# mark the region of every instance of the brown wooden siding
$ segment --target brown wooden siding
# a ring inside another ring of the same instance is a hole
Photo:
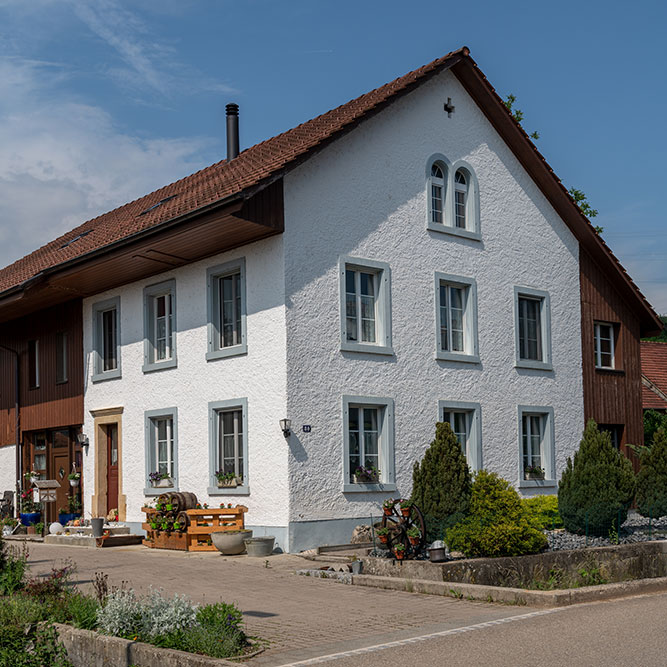
[[[634,456],[625,444],[643,444],[642,397],[640,344],[640,324],[638,315],[622,298],[604,273],[585,250],[580,249],[581,306],[582,316],[582,354],[585,419],[593,418],[598,424],[623,424],[622,448],[636,464]],[[594,345],[594,324],[597,320],[618,324],[618,333],[616,343],[615,370],[597,370],[595,366]]]
[[[0,325],[0,344],[20,352],[20,381],[21,387],[20,404],[21,429],[22,433],[39,429],[79,425],[83,423],[83,376],[82,303],[79,298],[32,314],[23,318]],[[0,349],[0,446],[15,443],[15,388],[13,355]],[[59,332],[66,332],[68,341],[67,382],[57,383],[56,343]],[[39,388],[29,389],[28,344],[30,340],[39,340]]]

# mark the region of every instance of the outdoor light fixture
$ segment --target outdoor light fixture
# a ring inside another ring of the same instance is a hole
[[[285,438],[288,438],[291,434],[291,420],[286,418],[279,420],[280,427],[282,431]]]
[[[89,439],[87,435],[83,433],[79,433],[77,436],[77,440],[78,444],[82,445],[82,447],[86,448],[86,453],[87,453],[89,445]]]

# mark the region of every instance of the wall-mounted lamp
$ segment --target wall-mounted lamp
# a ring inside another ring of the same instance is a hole
[[[282,431],[285,438],[288,438],[291,434],[291,420],[286,418],[279,420],[280,427]]]
[[[89,446],[89,439],[87,435],[83,433],[79,433],[77,436],[77,441],[81,446],[86,448],[86,451]]]

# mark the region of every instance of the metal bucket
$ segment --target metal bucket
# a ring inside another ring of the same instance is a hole
[[[103,527],[105,519],[103,518],[91,518],[92,534],[93,537],[102,537],[103,533]]]
[[[274,549],[275,537],[273,536],[264,536],[262,537],[255,537],[244,540],[248,556],[263,557],[271,555]]]

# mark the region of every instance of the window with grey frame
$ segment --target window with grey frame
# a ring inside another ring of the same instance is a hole
[[[466,344],[465,340],[466,334],[465,320],[467,303],[469,295],[469,287],[461,285],[452,285],[441,281],[439,286],[440,294],[439,310],[440,326],[440,347],[441,351],[466,352]]]
[[[240,345],[242,341],[242,278],[240,270],[216,278],[218,294],[218,311],[217,315],[219,324],[218,331],[218,345],[220,349]]]
[[[543,299],[522,295],[518,295],[519,356],[520,360],[542,361],[544,356],[543,350],[542,329],[542,312]]]
[[[245,478],[244,442],[243,421],[243,411],[241,407],[232,409],[218,410],[216,415],[217,419],[218,449],[217,453],[220,471],[226,475],[232,474],[242,483]]]
[[[346,340],[350,342],[369,343],[375,344],[377,340],[377,303],[379,288],[378,281],[379,273],[357,268],[346,268],[345,273],[346,297]]]
[[[359,468],[379,471],[380,457],[382,421],[384,408],[380,406],[350,405],[348,409],[348,430],[350,482],[352,484]]]
[[[473,413],[471,410],[459,410],[445,407],[442,416],[444,422],[449,424],[460,445],[467,460],[470,461],[470,447],[471,429]]]
[[[431,207],[431,222],[438,224],[444,224],[445,190],[446,184],[445,177],[446,171],[442,164],[438,162],[434,162],[431,167],[430,185]]]
[[[544,469],[545,465],[545,442],[546,416],[542,414],[526,413],[522,413],[522,450],[524,478],[529,470]]]
[[[152,326],[152,342],[154,353],[154,358],[152,361],[157,362],[169,360],[173,357],[172,343],[173,339],[173,305],[171,291],[162,294],[151,296],[152,302],[151,310],[153,319]]]
[[[153,447],[152,460],[156,467],[155,471],[161,474],[166,474],[173,479],[175,475],[174,470],[174,449],[173,416],[159,416],[151,418],[152,434],[152,441],[151,446]]]
[[[454,194],[455,214],[455,226],[460,229],[466,229],[467,223],[468,189],[469,189],[468,179],[463,169],[458,169],[455,174]]]

